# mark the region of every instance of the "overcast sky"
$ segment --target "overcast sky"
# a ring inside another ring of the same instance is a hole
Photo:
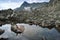
[[[21,4],[25,1],[29,2],[27,3],[39,2],[48,2],[50,0],[0,0],[0,10],[5,9],[11,8],[14,9],[21,6]]]

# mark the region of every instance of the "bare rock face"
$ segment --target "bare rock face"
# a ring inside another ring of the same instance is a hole
[[[12,30],[15,34],[16,32],[16,35],[23,33],[25,29],[23,25],[12,25],[11,28],[11,32]]]
[[[5,31],[5,30],[0,29],[0,35],[2,35]]]
[[[58,3],[60,0],[51,0],[49,1],[50,5]]]

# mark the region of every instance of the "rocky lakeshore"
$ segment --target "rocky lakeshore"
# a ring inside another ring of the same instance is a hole
[[[46,27],[52,29],[50,28],[56,27],[60,27],[60,9],[58,8],[60,8],[59,4],[60,6],[60,1],[58,0],[57,1],[55,0],[54,1],[50,0],[50,2],[46,5],[40,8],[41,7],[39,7],[35,9],[30,8],[32,9],[30,9],[31,11],[24,10],[18,11],[10,9],[4,10],[0,10],[0,25],[8,24],[15,23],[13,24],[20,23],[24,23],[32,25],[32,24],[37,25],[38,25],[45,28]]]
[[[24,4],[20,5],[22,6],[15,9],[13,9],[9,8],[11,9],[0,10],[0,40],[60,40],[60,0],[50,0],[49,2],[35,3],[29,3],[25,1],[22,3]]]

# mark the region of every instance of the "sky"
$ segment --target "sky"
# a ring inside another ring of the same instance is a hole
[[[26,1],[29,3],[38,2],[49,2],[49,0],[0,0],[0,10],[12,8],[10,9],[16,9],[14,8],[20,7],[23,2]]]

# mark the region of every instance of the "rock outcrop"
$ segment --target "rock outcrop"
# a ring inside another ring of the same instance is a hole
[[[5,31],[5,30],[0,29],[0,35],[2,35]]]
[[[16,36],[19,34],[23,33],[25,29],[23,25],[12,25],[11,28],[11,32],[12,30],[15,34],[16,32]]]

